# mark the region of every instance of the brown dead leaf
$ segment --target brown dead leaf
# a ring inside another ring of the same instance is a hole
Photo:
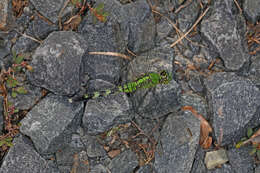
[[[258,136],[260,136],[260,129],[258,129],[250,138],[250,139],[254,138]]]
[[[14,13],[14,14],[16,17],[20,17],[22,15],[24,7],[28,6],[28,0],[12,0],[12,9]]]
[[[113,158],[120,154],[120,150],[118,149],[114,150],[110,150],[112,151],[108,152],[108,156],[111,158]]]
[[[76,30],[78,26],[81,22],[82,21],[82,17],[80,15],[77,15],[73,16],[68,20],[65,22],[64,21],[63,29],[67,31],[68,30]]]
[[[108,152],[110,149],[110,147],[108,146],[104,146],[104,148],[103,146],[104,150]]]
[[[207,149],[211,146],[212,142],[212,137],[208,136],[210,135],[208,134],[212,132],[212,128],[211,127],[207,121],[202,115],[198,114],[198,113],[194,108],[193,110],[192,106],[183,106],[182,109],[184,111],[191,111],[194,116],[200,120],[200,139],[199,144],[200,144],[202,148]]]

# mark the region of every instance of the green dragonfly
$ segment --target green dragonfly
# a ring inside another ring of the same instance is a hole
[[[131,93],[137,90],[138,89],[146,89],[154,87],[159,84],[168,84],[172,79],[172,74],[165,70],[163,70],[159,72],[152,72],[148,73],[136,80],[137,81],[127,83],[116,87],[112,89],[108,89],[101,91],[96,91],[91,93],[87,93],[83,95],[83,96],[79,98],[69,99],[70,102],[86,100],[99,98],[101,97],[105,97],[111,94],[114,94],[122,92],[127,93]]]

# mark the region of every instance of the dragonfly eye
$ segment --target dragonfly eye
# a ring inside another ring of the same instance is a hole
[[[163,71],[160,73],[161,77],[167,77],[167,75],[166,71]]]
[[[161,79],[161,83],[167,84],[168,82],[168,75],[166,71],[161,71],[163,72],[160,72]]]

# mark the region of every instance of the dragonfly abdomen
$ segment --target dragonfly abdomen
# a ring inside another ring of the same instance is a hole
[[[159,73],[152,72],[147,74],[133,82],[130,82],[114,88],[112,89],[108,89],[101,91],[97,91],[90,93],[88,93],[84,94],[84,96],[74,100],[76,101],[85,100],[98,98],[101,97],[105,97],[111,94],[113,94],[121,92],[127,93],[131,93],[137,90],[138,89],[145,89],[154,87],[159,84],[168,84],[172,79],[171,74],[164,70]],[[72,101],[72,99],[68,99],[70,100],[71,103]]]

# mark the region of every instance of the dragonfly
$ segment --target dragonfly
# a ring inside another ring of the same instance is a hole
[[[171,73],[166,70],[163,70],[159,72],[151,72],[144,75],[136,80],[132,82],[129,82],[125,84],[121,85],[111,89],[107,89],[102,91],[96,91],[91,93],[87,93],[82,96],[82,97],[75,98],[71,98],[70,97],[69,102],[82,101],[86,101],[90,99],[94,99],[102,97],[105,97],[111,94],[116,94],[121,92],[126,93],[132,93],[140,89],[147,89],[155,87],[159,84],[167,84],[172,80],[172,76]]]

